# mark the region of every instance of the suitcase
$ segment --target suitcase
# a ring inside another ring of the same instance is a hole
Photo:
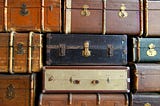
[[[145,36],[158,36],[160,35],[160,31],[159,18],[156,17],[160,17],[160,1],[158,0],[144,0],[145,4],[145,19],[144,17],[145,21]]]
[[[29,1],[31,0],[21,0],[17,2],[17,0],[5,0],[6,4],[6,12],[5,16],[7,20],[5,25],[6,31],[13,31],[24,32],[28,31],[45,32],[61,32],[61,0],[32,0],[32,2]]]
[[[56,93],[75,92],[88,92],[86,93],[93,92],[104,92],[109,93],[113,92],[115,93],[130,92],[129,83],[130,85],[129,68],[125,66],[47,66],[49,67],[45,66],[43,72],[43,93]]]
[[[42,35],[37,33],[29,32],[31,33],[21,33],[11,32],[9,36],[9,33],[1,33],[0,39],[3,40],[1,44],[0,49],[3,50],[2,53],[2,55],[0,55],[1,63],[3,63],[2,66],[0,64],[0,72],[20,73],[25,73],[38,72],[41,70],[42,64]]]
[[[61,32],[61,23],[62,25],[61,18],[61,0],[42,0],[42,31],[45,32]]]
[[[128,96],[125,94],[41,94],[40,97],[40,101],[39,106],[128,106]]]
[[[94,2],[91,0],[65,0],[64,3],[64,31],[66,34],[71,33],[88,33],[107,34],[118,34],[137,35],[142,35],[143,31],[143,4],[142,0],[133,0],[129,1],[125,0],[108,0],[110,1],[104,0],[94,0]]]
[[[149,63],[140,63],[136,64],[132,64],[130,68],[131,68],[131,88],[133,89],[131,89],[133,93],[138,92],[160,92],[160,81],[159,83],[160,77],[160,66],[159,64]]]
[[[132,97],[132,101],[131,106],[159,106],[160,102],[160,94],[156,93],[136,93],[138,94],[133,94]]]
[[[159,62],[160,60],[160,54],[158,53],[160,50],[160,45],[159,47],[160,39],[158,38],[140,38],[136,37],[138,38],[133,38],[133,61],[136,62],[148,62],[152,63],[155,62]]]
[[[5,6],[4,8],[5,4],[4,0],[1,0],[0,3],[0,31],[3,32],[4,30],[4,26],[5,28],[4,23],[4,14]]]
[[[32,0],[32,2],[29,0],[20,0],[18,3],[17,0],[6,0],[7,4],[7,29],[5,30],[10,31],[40,31],[41,15],[41,1],[39,0]]]
[[[36,76],[35,74],[29,75],[10,75],[0,74],[0,95],[1,93],[0,98],[0,106],[34,106],[35,98],[35,85],[36,83],[35,84],[36,79],[35,81]]]
[[[126,65],[127,63],[127,36],[125,35],[92,35],[72,34],[67,34],[69,35],[61,34],[53,34],[49,33],[47,34],[46,43],[46,64],[47,66],[58,65]]]

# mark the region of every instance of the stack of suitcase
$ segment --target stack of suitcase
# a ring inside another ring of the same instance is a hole
[[[73,106],[159,106],[160,102],[160,85],[159,81],[160,77],[160,65],[157,63],[160,61],[159,46],[160,38],[158,37],[160,33],[160,26],[158,17],[160,14],[160,2],[151,0],[0,0],[0,68],[0,106]]]

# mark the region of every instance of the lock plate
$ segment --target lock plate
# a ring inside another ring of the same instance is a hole
[[[7,88],[6,94],[6,98],[10,100],[14,98],[15,96],[14,88],[12,84],[10,84]]]
[[[90,16],[90,12],[89,9],[88,11],[89,7],[88,5],[83,5],[81,13],[82,16]]]
[[[120,10],[118,15],[120,16],[118,17],[125,18],[129,15],[128,14],[126,11],[126,7],[125,4],[121,4]]]
[[[157,55],[157,51],[155,50],[155,46],[152,42],[148,47],[149,49],[147,51],[147,55],[150,56],[156,56]]]
[[[27,8],[27,5],[26,4],[22,4],[21,6],[20,15],[25,16],[26,16],[30,13],[29,12]]]
[[[82,56],[87,57],[91,56],[91,51],[89,49],[89,42],[87,41],[85,42],[84,43],[84,50],[82,52]]]

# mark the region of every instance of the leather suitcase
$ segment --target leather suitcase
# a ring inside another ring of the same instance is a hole
[[[159,64],[149,63],[140,63],[136,64],[132,64],[131,67],[131,84],[132,92],[160,92],[160,81],[159,83],[160,77],[160,66]]]
[[[40,97],[40,101],[39,106],[128,106],[128,96],[125,94],[41,94]]]
[[[145,21],[145,36],[158,36],[160,35],[160,31],[159,18],[156,17],[160,17],[160,1],[158,0],[144,0],[145,4],[145,19],[144,17]]]
[[[0,67],[0,72],[20,73],[25,73],[38,72],[41,70],[42,64],[42,35],[37,33],[29,32],[31,33],[21,33],[11,32],[9,36],[9,34],[10,33],[5,33],[1,34],[0,39],[5,40],[0,43],[3,46],[0,46],[3,51],[1,57],[2,61],[0,62],[4,64]],[[6,36],[7,34],[8,36]]]
[[[8,59],[9,61],[9,53],[10,55],[9,50],[9,41],[10,43],[9,39],[10,37],[9,33],[0,33],[0,72],[6,72],[8,69],[9,63]]]
[[[5,30],[10,31],[40,31],[41,15],[41,1],[39,0],[32,0],[32,2],[29,0],[21,0],[17,2],[17,0],[6,0],[7,8],[7,29]]]
[[[112,92],[116,93],[129,92],[130,90],[129,86],[130,82],[129,72],[129,68],[125,66],[51,66],[49,67],[45,66],[43,72],[43,93],[55,93],[74,92],[88,92],[86,93],[93,92],[104,92],[108,93]]]
[[[36,82],[35,78],[36,78],[35,74],[29,75],[10,75],[0,74],[0,95],[1,93],[0,98],[0,106],[34,106],[35,98],[35,83],[36,85],[35,80]]]
[[[4,16],[5,4],[4,0],[1,0],[0,3],[0,31],[3,32],[5,28],[3,27],[5,27],[4,24]]]
[[[133,93],[132,98],[131,106],[159,106],[160,104],[160,94],[156,93],[136,93],[138,94],[134,94]]]
[[[142,35],[143,31],[143,4],[142,0],[133,0],[129,1],[125,0],[108,0],[110,1],[104,0],[94,0],[94,2],[91,0],[65,0],[64,3],[64,31],[66,34],[71,33],[94,33],[101,34],[118,34],[137,35]]]
[[[67,34],[69,35],[61,34],[49,34],[48,32],[46,40],[46,65],[50,66],[55,65],[126,65],[127,63],[127,36],[125,35],[92,35],[72,34]]]
[[[42,0],[42,31],[45,32],[61,32],[61,22],[62,24],[61,19],[61,0]]]
[[[160,54],[158,53],[160,50],[160,45],[159,47],[160,39],[158,38],[142,38],[136,37],[138,38],[133,38],[133,61],[136,62],[148,62],[152,63],[155,62],[159,62],[160,60]]]

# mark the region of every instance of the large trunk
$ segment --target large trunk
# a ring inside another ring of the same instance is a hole
[[[129,68],[124,66],[93,66],[64,66],[52,66],[48,67],[44,67],[43,74],[43,92],[47,92],[52,93],[58,92],[62,93],[67,92],[108,92],[106,93],[114,92],[118,93],[125,92],[129,92],[129,86],[130,82],[129,73]]]
[[[94,94],[41,94],[40,99],[40,101],[39,106],[98,106],[96,105],[101,106],[128,106],[128,96],[124,94],[96,94],[98,95]]]
[[[35,94],[35,76],[36,78],[35,74],[29,75],[5,75],[1,74],[0,77],[0,106],[34,106]]]
[[[96,35],[68,34],[69,35],[61,34],[47,34],[46,45],[47,51],[46,55],[47,60],[46,61],[46,65],[92,65],[126,65],[127,63],[127,36],[125,35]]]

